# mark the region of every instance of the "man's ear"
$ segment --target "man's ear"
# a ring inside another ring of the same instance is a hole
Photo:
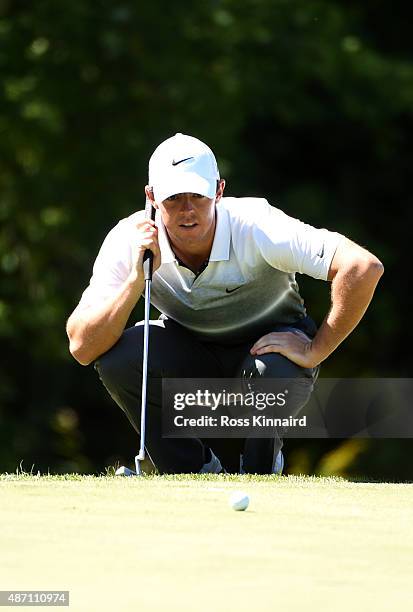
[[[221,198],[223,195],[223,194],[225,187],[225,183],[226,185],[225,179],[221,179],[218,181],[216,197],[216,202],[218,202]]]
[[[155,201],[153,192],[152,188],[147,185],[145,187],[145,194],[147,199],[150,200],[155,209],[157,209],[159,208]]]

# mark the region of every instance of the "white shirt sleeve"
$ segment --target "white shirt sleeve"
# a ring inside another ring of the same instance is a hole
[[[93,273],[88,286],[82,295],[79,303],[78,308],[83,308],[101,303],[115,294],[127,278],[131,270],[132,262],[131,242],[129,238],[130,230],[127,226],[124,221],[121,221],[108,233],[101,247],[93,266]]]
[[[316,279],[327,280],[330,265],[339,243],[344,239],[343,235],[323,228],[319,229],[287,215],[282,211],[270,205],[266,200],[262,200],[259,213],[255,217],[254,238],[263,257],[271,266],[282,271],[290,273],[296,272],[308,275]]]

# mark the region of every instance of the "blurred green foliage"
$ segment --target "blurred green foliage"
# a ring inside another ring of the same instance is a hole
[[[75,364],[68,353],[64,324],[88,281],[94,257],[107,231],[121,218],[142,207],[148,157],[158,143],[178,130],[204,139],[215,150],[230,195],[261,195],[291,214],[313,224],[340,231],[373,251],[384,262],[386,271],[377,294],[362,324],[323,367],[324,376],[409,376],[411,359],[407,350],[412,296],[408,289],[412,216],[410,181],[412,163],[413,65],[408,6],[401,2],[342,2],[278,0],[217,0],[139,3],[125,0],[115,3],[76,0],[63,6],[51,0],[25,1],[0,0],[0,267],[1,271],[0,334],[3,353],[0,381],[0,470],[14,469],[21,459],[42,469],[83,471],[101,469],[119,456],[127,458],[135,444],[132,430],[102,390],[94,373]],[[375,442],[360,448],[346,447],[345,475],[377,474],[374,457],[399,446],[399,441]],[[328,460],[325,444],[291,441],[292,455],[307,470],[327,470],[344,462]],[[310,314],[320,323],[330,303],[327,285],[299,277]],[[390,451],[402,467],[403,457]]]

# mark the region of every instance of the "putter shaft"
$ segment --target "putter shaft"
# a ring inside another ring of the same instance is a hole
[[[140,444],[139,452],[135,459],[135,463],[137,475],[141,475],[140,461],[145,460],[145,445],[146,423],[147,382],[148,361],[149,341],[149,320],[150,304],[151,284],[151,280],[145,280],[145,305],[144,328],[144,345],[143,356],[142,379],[141,406]]]

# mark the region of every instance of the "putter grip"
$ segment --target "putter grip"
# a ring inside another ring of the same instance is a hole
[[[145,282],[147,280],[152,280],[153,264],[153,254],[151,250],[147,249],[146,250],[143,257],[143,268]],[[147,199],[145,209],[145,218],[154,220],[156,211],[149,199]]]

